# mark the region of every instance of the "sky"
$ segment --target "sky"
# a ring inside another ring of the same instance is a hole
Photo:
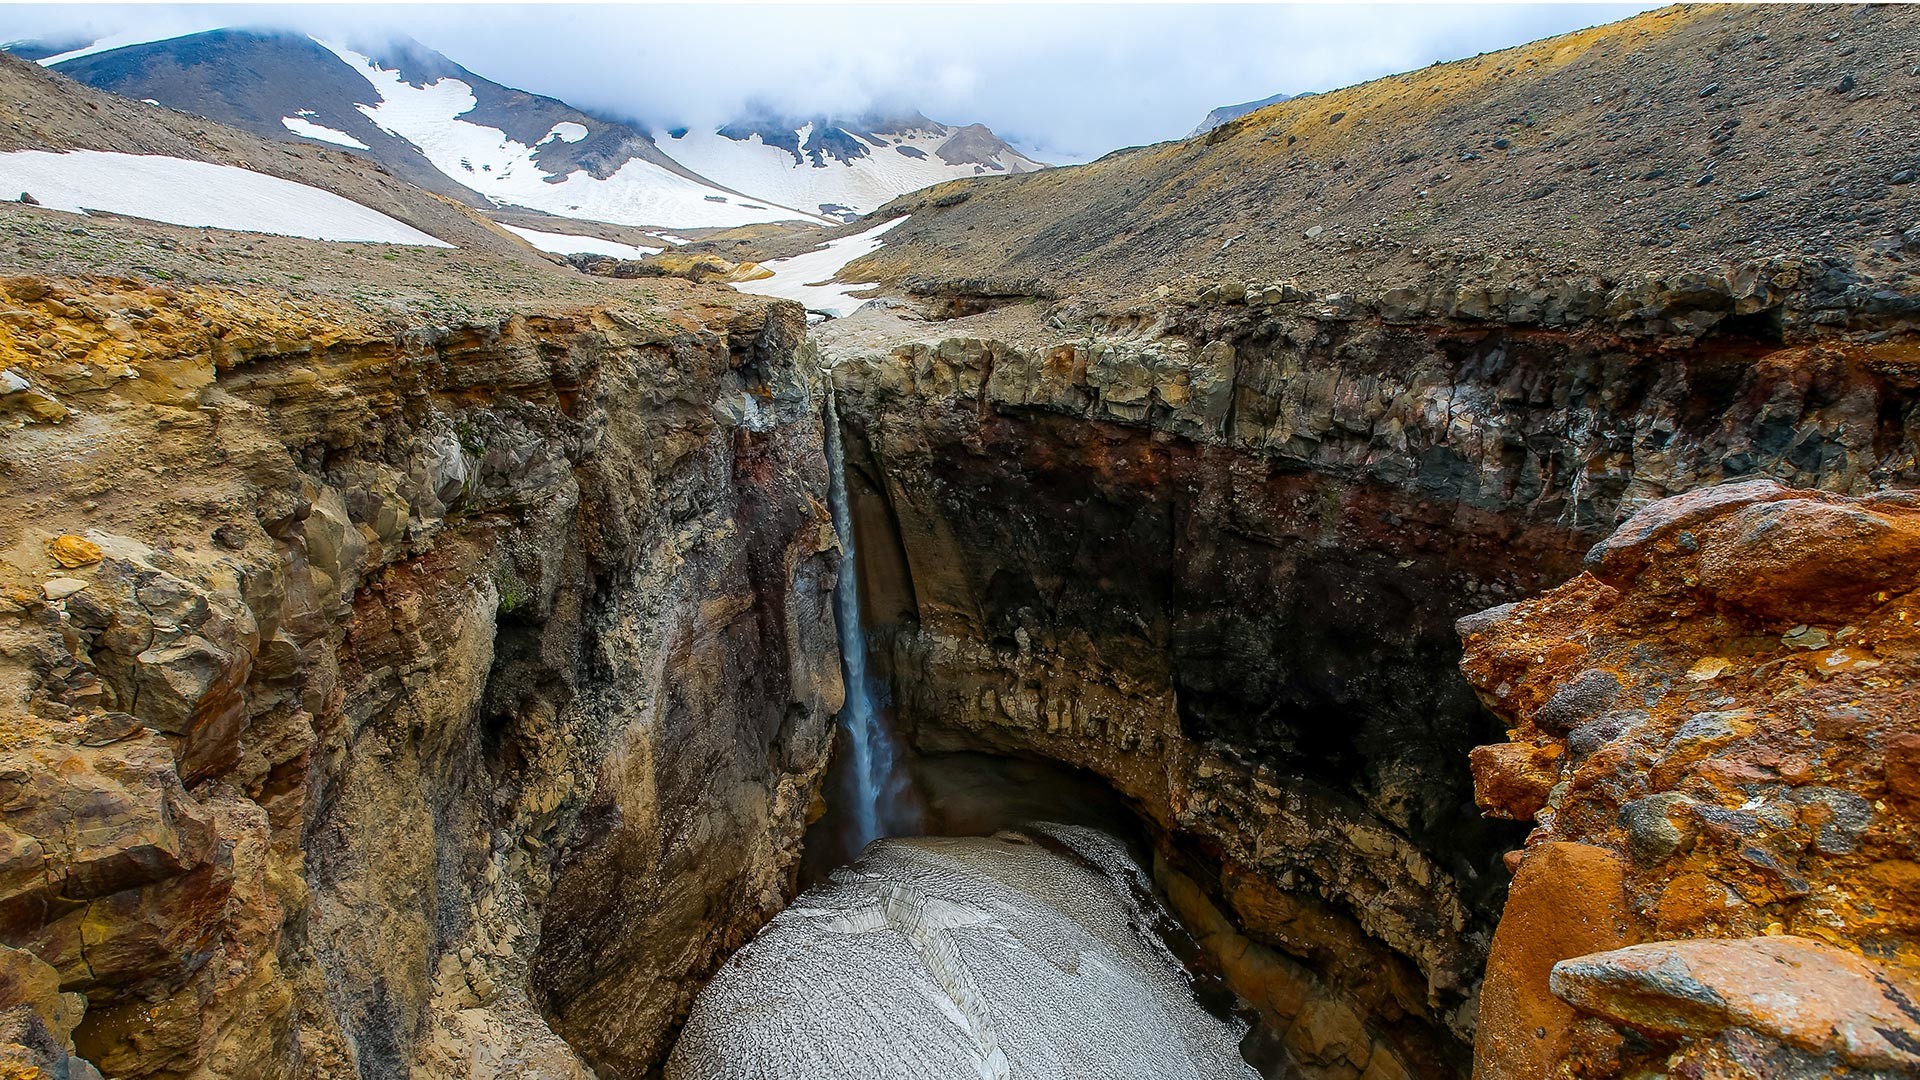
[[[867,109],[916,109],[943,123],[984,123],[1024,149],[1056,164],[1087,160],[1114,149],[1184,136],[1214,107],[1285,93],[1323,91],[1625,17],[1654,4],[1337,5],[1333,4],[781,4],[452,4],[0,5],[0,41],[106,37],[150,40],[224,26],[279,27],[364,42],[406,34],[497,83],[560,98],[586,110],[663,128],[724,123],[760,103],[788,115],[855,115]]]

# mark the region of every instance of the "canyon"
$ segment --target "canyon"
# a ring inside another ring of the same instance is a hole
[[[34,207],[0,203],[15,258],[0,297],[0,1074],[27,1077],[615,1077],[870,1073],[832,1048],[859,1045],[928,1075],[1073,1075],[1073,1067],[1340,1080],[1481,1076],[1895,1077],[1920,1073],[1920,737],[1914,730],[1920,575],[1920,218],[1897,165],[1920,160],[1914,129],[1879,132],[1844,173],[1733,135],[1819,111],[1850,128],[1915,89],[1920,21],[1900,8],[1681,9],[1249,113],[1191,139],[1068,169],[939,185],[881,208],[898,226],[845,276],[875,283],[873,303],[811,327],[800,305],[671,277],[597,277],[530,257],[482,218],[341,165],[342,182],[459,248],[400,252],[93,217],[77,237]],[[1850,83],[1761,69],[1649,91],[1639,139],[1713,157],[1717,182],[1620,207],[1620,229],[1546,218],[1488,177],[1423,204],[1393,160],[1460,136],[1559,155],[1621,68],[1678,70],[1803,40],[1789,66],[1844,56]],[[896,781],[921,804],[843,850],[858,711],[899,738]],[[1445,220],[1376,225],[1375,200],[1405,200]],[[896,1015],[857,995],[863,963],[899,992]],[[1113,1033],[1093,1059],[1070,1047],[1096,1028]]]

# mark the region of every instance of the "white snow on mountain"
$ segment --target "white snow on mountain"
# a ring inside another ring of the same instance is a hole
[[[734,287],[741,291],[799,301],[810,310],[823,312],[837,318],[844,317],[866,301],[851,296],[851,290],[865,287],[859,284],[843,284],[831,280],[849,263],[878,249],[883,244],[882,235],[909,219],[902,215],[860,233],[830,241],[820,250],[761,264],[775,276],[761,280],[737,283]]]
[[[566,143],[577,143],[588,137],[590,131],[583,125],[569,121],[563,121],[555,124],[547,136],[539,141],[543,144],[556,139]]]
[[[350,148],[364,150],[370,149],[367,144],[346,133],[313,122],[303,117],[281,117],[281,122],[287,129],[295,134],[308,138]]]
[[[0,154],[0,194],[28,193],[43,207],[77,213],[100,211],[181,225],[268,233],[322,240],[370,242],[446,247],[451,246],[398,220],[327,191],[236,167],[164,156],[81,150],[60,153],[29,150]]]
[[[500,130],[460,118],[477,104],[470,85],[445,77],[421,87],[410,84],[401,72],[383,67],[373,58],[322,40],[318,42],[370,82],[382,101],[358,107],[379,128],[413,143],[438,170],[499,204],[529,207],[557,215],[626,224],[669,225],[679,227],[726,227],[817,216],[721,191],[637,158],[628,161],[604,181],[578,169],[556,182],[534,160],[534,147],[517,142]],[[578,124],[561,123],[544,137],[572,141],[585,135]]]
[[[592,237],[547,232],[510,225],[502,224],[503,228],[521,237],[540,250],[564,255],[577,254],[594,254],[626,259],[636,259],[663,251],[664,247],[647,247]]]
[[[826,156],[822,165],[796,159],[794,152],[764,143],[757,133],[741,141],[708,130],[695,129],[660,139],[659,146],[686,167],[727,187],[753,192],[780,203],[815,211],[824,206],[843,206],[859,214],[868,213],[901,194],[954,179],[1035,170],[1043,166],[1009,150],[996,158],[1004,170],[995,170],[975,163],[949,164],[938,155],[939,148],[953,135],[950,131],[905,131],[876,135],[886,146],[869,146],[870,154],[848,161]],[[811,123],[796,129],[797,143],[805,147],[812,132]]]
[[[44,57],[36,61],[40,66],[51,67],[62,62],[134,45],[143,44],[156,39],[153,33],[140,31],[130,31],[103,37],[84,46],[61,53]]]

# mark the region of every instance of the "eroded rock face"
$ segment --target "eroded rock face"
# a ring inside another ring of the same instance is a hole
[[[1646,1067],[1688,1076],[1908,1075],[1920,1037],[1913,972],[1920,961],[1920,897],[1913,855],[1920,828],[1912,766],[1920,642],[1920,501],[1904,491],[1852,498],[1755,481],[1700,490],[1648,506],[1590,553],[1585,574],[1538,598],[1462,621],[1468,678],[1510,727],[1510,742],[1474,753],[1476,789],[1488,814],[1533,821],[1493,947],[1481,1005],[1477,1065],[1487,1075],[1625,1075]]]
[[[724,1080],[736,1077],[905,1077],[952,1080],[1030,1076],[1099,1076],[1127,1080],[1220,1080],[1257,1077],[1237,1052],[1241,1030],[1200,1010],[1184,972],[1151,929],[1163,919],[1145,874],[1117,840],[1089,828],[1043,824],[990,837],[883,839],[776,917],[703,990],[667,1068],[669,1080]]]
[[[841,693],[830,601],[836,568],[816,410],[797,361],[800,310],[662,284],[665,303],[437,329],[372,325],[358,312],[206,290],[147,290],[127,283],[10,281],[0,287],[46,334],[7,355],[12,368],[63,405],[60,418],[14,410],[0,445],[0,743],[0,966],[9,980],[0,1010],[53,1063],[67,1041],[111,1076],[590,1076],[638,1075],[658,1060],[695,984],[784,901]]]
[[[1506,879],[1498,860],[1511,835],[1477,823],[1460,757],[1495,726],[1456,678],[1453,619],[1576,574],[1581,552],[1635,506],[1755,468],[1846,492],[1915,478],[1899,417],[1915,407],[1913,383],[1866,345],[1772,343],[1722,334],[1669,354],[1659,342],[1440,322],[1398,327],[1357,311],[1171,302],[1133,312],[1092,315],[1056,307],[1051,322],[979,318],[1005,336],[964,338],[967,323],[845,327],[823,335],[846,423],[866,599],[902,718],[926,750],[985,749],[1057,759],[1106,777],[1153,822],[1239,937],[1275,949],[1360,1018],[1361,1061],[1395,1062],[1417,1075],[1465,1068],[1479,978]],[[1288,1047],[1297,1062],[1334,1076],[1355,1065],[1304,1033]],[[1557,706],[1568,717],[1618,690],[1596,674]],[[1298,980],[1272,998],[1281,1030],[1300,1028]]]

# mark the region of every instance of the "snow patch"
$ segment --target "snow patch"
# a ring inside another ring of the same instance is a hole
[[[535,148],[512,139],[501,130],[461,119],[478,104],[470,85],[457,79],[441,78],[425,86],[410,85],[399,71],[382,67],[376,60],[338,45],[315,39],[368,81],[382,99],[378,104],[357,106],[377,127],[414,144],[436,169],[500,205],[518,205],[564,216],[617,223],[696,227],[737,225],[819,217],[779,207],[751,208],[729,203],[712,187],[636,157],[626,162],[611,176],[601,180],[580,169],[560,177],[542,170],[534,159]],[[566,122],[557,125],[548,136],[566,138]]]
[[[236,167],[164,156],[83,150],[61,153],[29,150],[0,154],[0,194],[30,193],[44,208],[79,213],[102,211],[174,224],[259,232],[321,240],[407,244],[441,247],[453,246],[391,217],[322,189]]]
[[[843,317],[866,301],[851,296],[850,290],[863,287],[858,284],[840,284],[831,280],[849,263],[874,251],[883,245],[882,235],[909,219],[903,215],[856,234],[830,241],[820,250],[762,264],[774,277],[733,285],[740,291],[799,301],[810,310],[821,311],[836,317]]]
[[[626,259],[636,259],[665,250],[664,248],[639,246],[599,238],[547,232],[503,224],[503,228],[525,239],[539,250],[560,254],[594,254]]]
[[[363,150],[370,149],[368,145],[348,134],[313,122],[302,117],[282,117],[281,122],[289,131],[300,136],[345,147]]]
[[[701,989],[664,1073],[671,1080],[741,1080],[770,1077],[858,1080],[879,1076],[959,1078],[1100,1077],[1106,1080],[1257,1080],[1237,1049],[1245,1026],[1214,1019],[1197,1004],[1185,973],[1147,929],[1166,918],[1148,890],[1134,891],[1144,873],[1094,861],[1121,846],[1088,828],[1038,826],[991,837],[887,839],[871,844],[852,867],[842,868],[772,920]]]
[[[52,67],[63,62],[134,45],[145,44],[158,39],[150,33],[134,31],[120,33],[99,39],[83,47],[39,59],[37,63],[44,67]]]
[[[888,147],[870,146],[870,153],[848,162],[829,157],[819,165],[796,161],[791,151],[764,143],[757,133],[739,141],[710,130],[688,130],[679,137],[667,136],[659,144],[680,163],[722,185],[781,203],[816,210],[823,206],[843,206],[860,215],[869,212],[900,195],[945,181],[981,175],[1002,175],[1038,169],[1041,165],[1018,155],[1000,154],[1001,171],[969,164],[951,165],[939,158],[937,151],[953,133],[922,131],[887,134]],[[801,147],[812,134],[811,123],[795,131]]]
[[[585,126],[575,122],[563,121],[556,124],[544,138],[540,140],[540,145],[555,140],[571,144],[580,142],[588,136],[589,132]]]

